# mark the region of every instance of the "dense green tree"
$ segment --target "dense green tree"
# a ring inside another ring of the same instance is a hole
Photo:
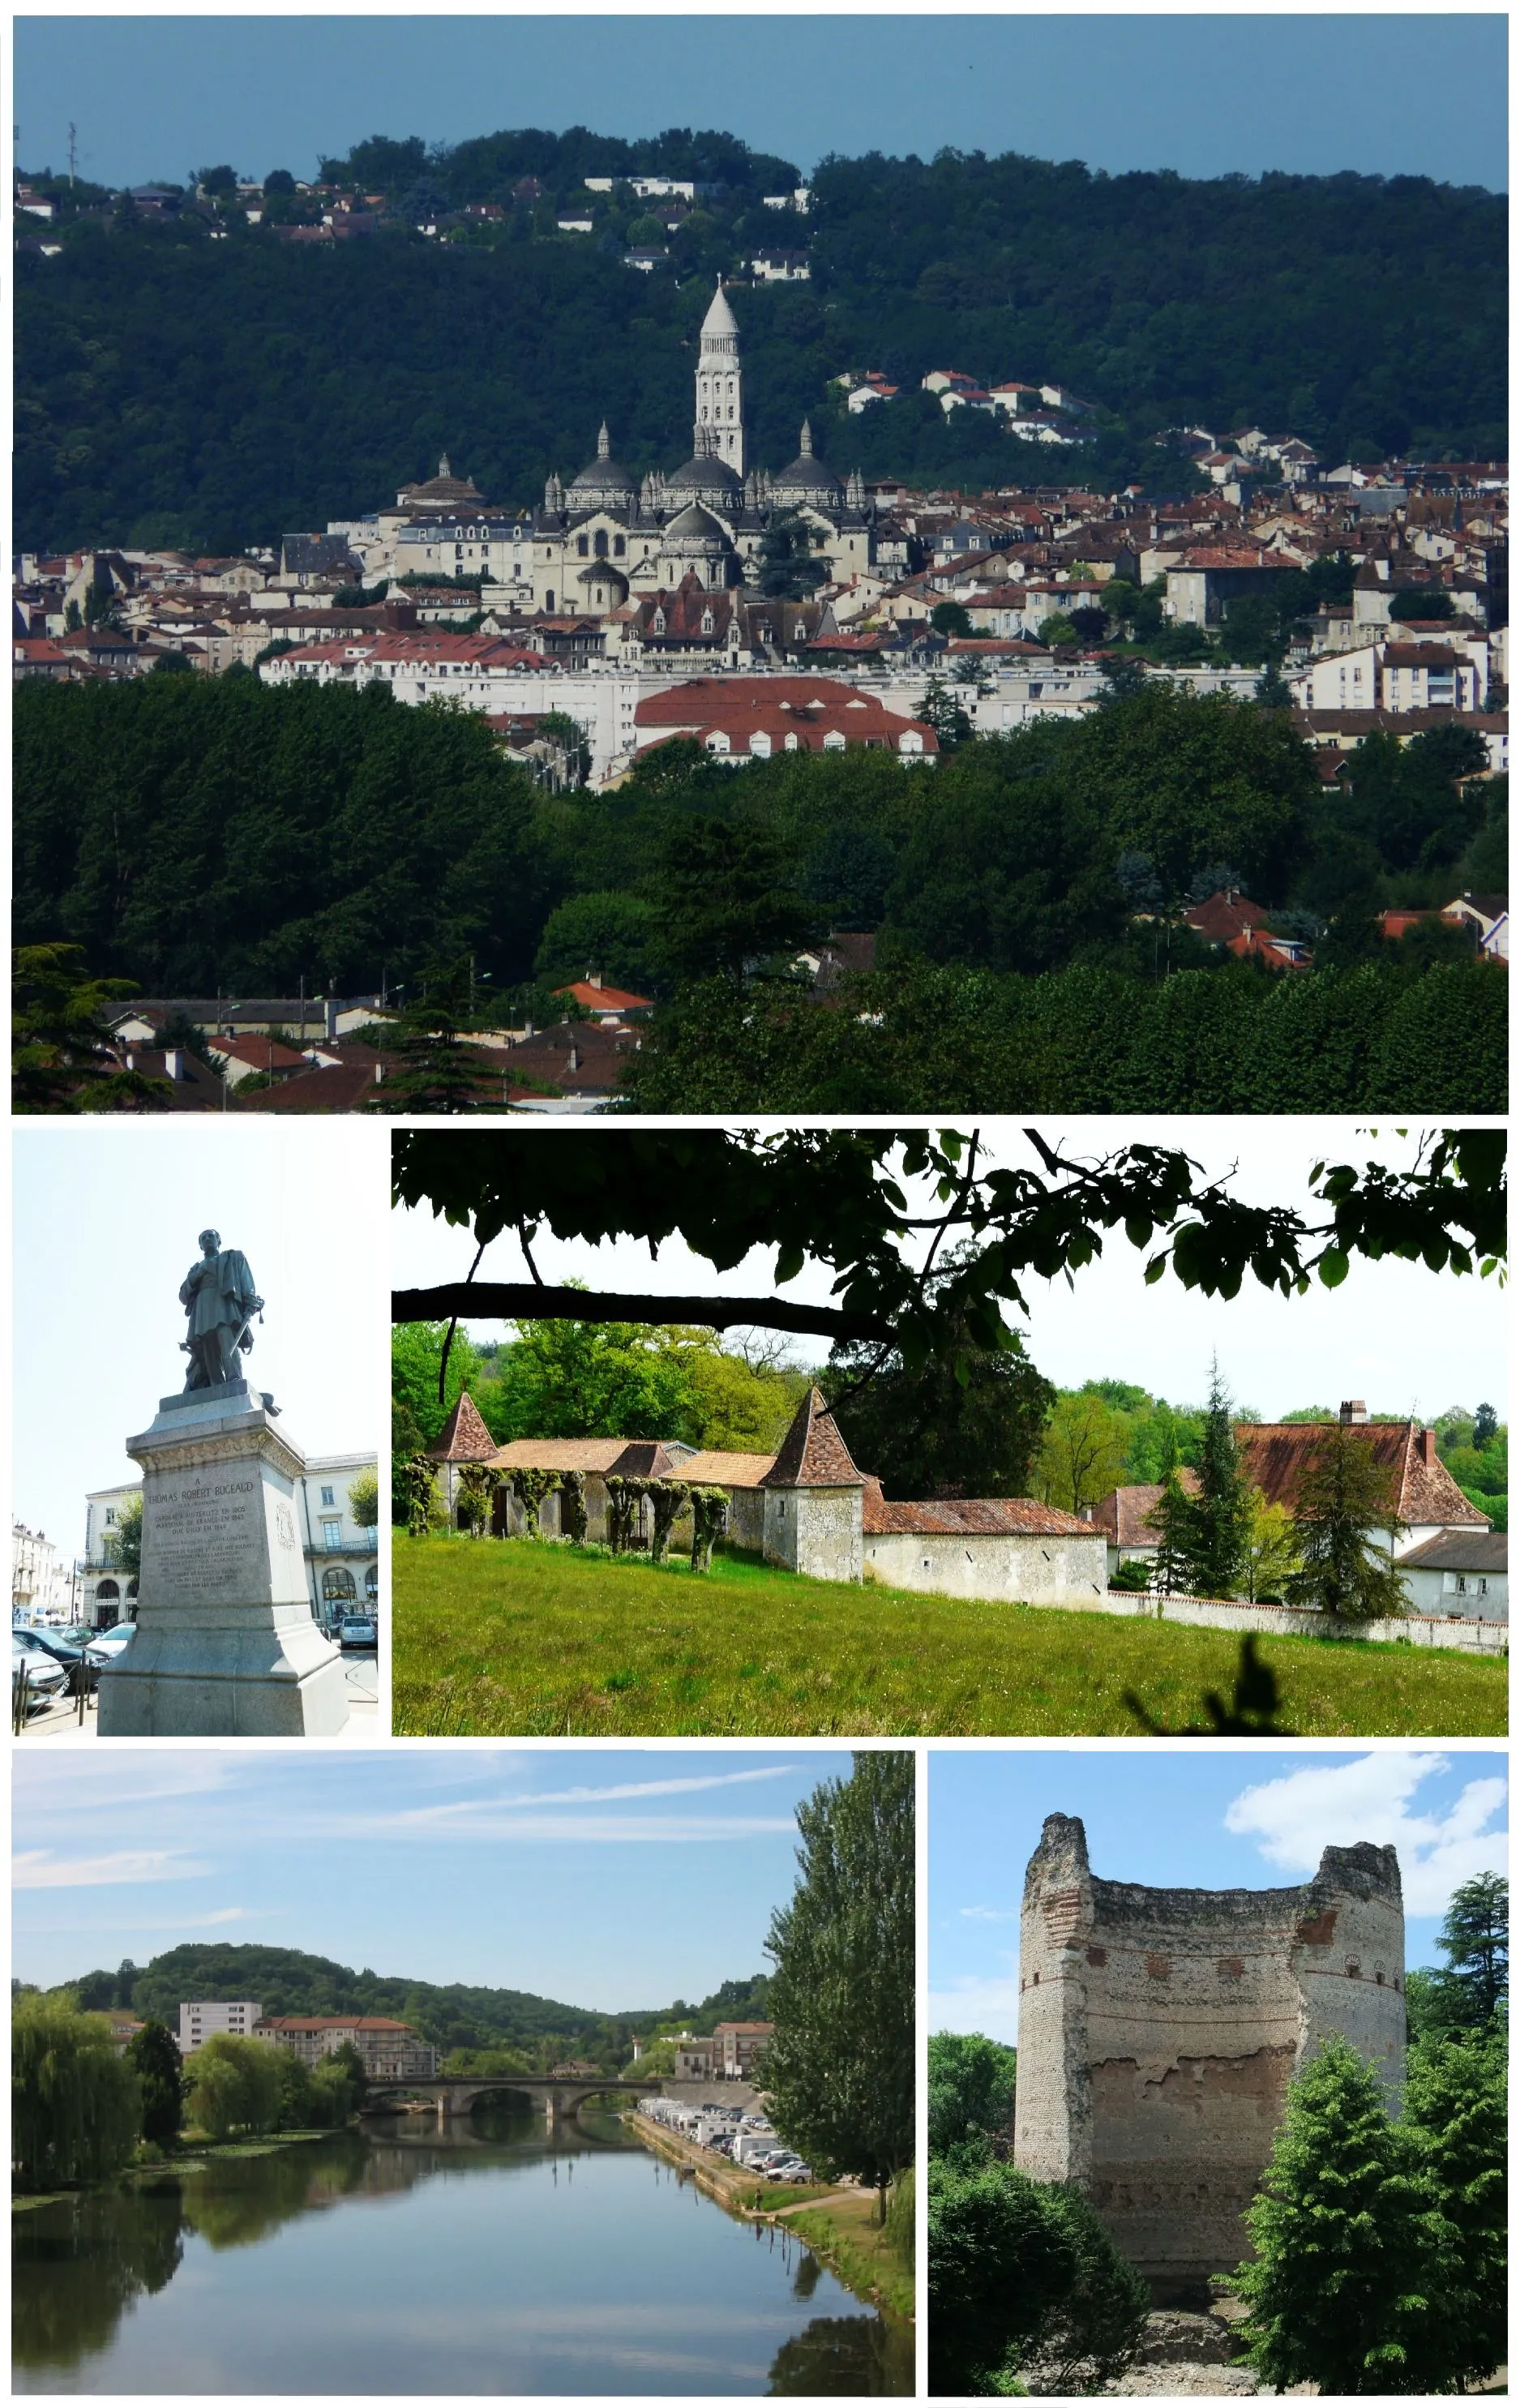
[[[664,977],[658,910],[649,899],[624,891],[571,895],[556,907],[546,923],[534,963],[537,978],[552,986],[599,975],[609,984],[649,995]]]
[[[1442,2357],[1455,2377],[1449,2388],[1483,2386],[1507,2356],[1507,2031],[1501,2020],[1476,2041],[1432,2040],[1411,2049],[1403,2118],[1420,2152],[1423,2170],[1443,2216],[1457,2235],[1455,2269],[1438,2304],[1444,2329]]]
[[[677,973],[692,979],[721,970],[737,977],[751,964],[802,945],[817,926],[817,908],[795,889],[795,868],[782,842],[769,830],[747,822],[693,817],[670,827],[660,867],[666,900],[661,916],[663,939]]]
[[[473,1019],[470,964],[456,962],[432,965],[421,980],[422,991],[395,1018],[386,1032],[386,1043],[396,1060],[382,1082],[377,1082],[368,1108],[379,1112],[457,1115],[500,1105],[506,1081],[464,1033]]]
[[[1303,1463],[1295,1506],[1301,1566],[1285,1583],[1285,1600],[1357,1623],[1406,1612],[1405,1588],[1386,1549],[1371,1534],[1385,1530],[1395,1540],[1400,1528],[1391,1472],[1378,1463],[1369,1440],[1353,1426],[1336,1423],[1326,1425]]]
[[[360,1528],[373,1532],[379,1526],[379,1488],[377,1475],[365,1471],[351,1484],[347,1492],[351,1512]]]
[[[23,1992],[12,2000],[12,2158],[18,2188],[34,2192],[98,2180],[116,2172],[130,2158],[141,2130],[141,2094],[136,2071],[117,2051],[105,2020],[77,2011],[68,1996]]]
[[[15,913],[22,946],[81,945],[93,972],[130,971],[138,993],[294,992],[303,975],[308,994],[416,981],[434,963],[469,955],[500,985],[526,975],[543,915],[531,841],[532,788],[479,715],[437,706],[402,707],[379,688],[273,691],[256,680],[196,679],[18,689],[15,720]]]
[[[901,1498],[1028,1495],[1032,1466],[1055,1391],[1027,1358],[1016,1333],[1008,1346],[991,1350],[964,1337],[948,1358],[911,1371],[898,1353],[865,1345],[836,1346],[823,1377],[824,1391],[838,1412],[839,1427],[858,1466],[879,1477],[888,1497]]]
[[[931,2157],[941,2157],[954,2148],[992,2136],[1007,2136],[1011,2128],[1016,2084],[1017,2051],[982,2034],[933,2033],[928,2040],[928,2144]]]
[[[976,632],[968,612],[962,604],[947,599],[935,604],[929,613],[929,623],[936,632],[949,638],[970,638]]]
[[[280,2117],[282,2091],[280,2052],[265,2042],[217,2032],[184,2061],[190,2114],[213,2142],[223,2142],[239,2133],[257,2134],[275,2128]]]
[[[80,946],[52,942],[20,947],[15,955],[13,978],[12,1110],[18,1112],[51,1112],[120,1109],[151,1101],[165,1093],[162,1083],[121,1068],[108,1051],[107,1023],[134,984],[133,981],[93,977]]]
[[[127,2044],[126,2060],[138,2080],[141,2098],[141,2130],[144,2138],[158,2146],[172,2147],[179,2135],[185,2092],[182,2060],[175,2034],[166,2024],[156,2018],[148,2018]]]
[[[1182,1587],[1204,1598],[1227,1598],[1235,1595],[1244,1576],[1252,1537],[1253,1490],[1242,1469],[1234,1429],[1234,1407],[1215,1362],[1212,1368],[1210,1396],[1196,1466],[1197,1488],[1185,1491],[1176,1477],[1169,1477],[1152,1518],[1160,1534],[1169,1587]]]
[[[1391,2123],[1377,2075],[1346,2040],[1324,2042],[1291,2086],[1271,2157],[1244,2218],[1255,2255],[1235,2276],[1251,2314],[1242,2330],[1249,2364],[1276,2389],[1311,2382],[1323,2393],[1342,2396],[1421,2394],[1459,2388],[1474,2339],[1456,2330],[1452,2312],[1466,2290],[1462,2234],[1450,2216],[1418,2123]],[[1453,2166],[1470,2183],[1476,2136],[1452,2134]],[[1427,2093],[1430,2108],[1443,2116],[1453,2101],[1434,2076]],[[1474,2218],[1493,2212],[1492,2199],[1471,2202]]]
[[[456,1330],[450,1346],[443,1397],[439,1398],[437,1383],[448,1324],[414,1324],[392,1330],[392,1383],[394,1399],[407,1411],[424,1446],[436,1440],[462,1390],[478,1396],[484,1376],[480,1357],[466,1334]]]
[[[1408,1979],[1411,2031],[1436,2039],[1489,2032],[1508,2000],[1508,1885],[1503,1876],[1490,1872],[1475,1876],[1454,1890],[1436,1943],[1449,1960],[1444,1967],[1416,1969]]]
[[[934,730],[941,756],[948,755],[959,747],[968,744],[974,736],[974,723],[954,687],[937,676],[931,676],[916,707],[915,716]]]
[[[1035,1489],[1044,1501],[1068,1512],[1078,1513],[1083,1506],[1097,1505],[1125,1477],[1130,1431],[1125,1417],[1091,1390],[1057,1396],[1045,1424],[1034,1469]]]
[[[766,595],[800,601],[814,592],[829,574],[827,561],[821,553],[822,534],[796,510],[780,512],[771,518],[760,545],[760,591]]]
[[[775,2028],[764,2060],[764,2080],[777,2130],[830,2180],[847,2174],[878,2188],[883,2220],[888,2186],[912,2161],[915,2092],[914,1760],[910,1753],[858,1753],[849,1780],[824,1782],[797,1810],[799,1878],[791,1901],[773,1914],[766,1952],[774,1961],[768,2005]]]
[[[928,2185],[930,2387],[939,2397],[1004,2395],[1028,2387],[1020,2376],[1038,2373],[1037,2389],[1056,2392],[1098,2388],[1122,2372],[1136,2352],[1151,2303],[1148,2285],[1111,2245],[1089,2202],[1075,2188],[1034,2182],[1007,2163],[992,2158],[965,2169],[950,2159],[931,2160]]]

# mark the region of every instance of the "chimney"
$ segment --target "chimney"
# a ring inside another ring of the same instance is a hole
[[[375,1066],[375,1081],[377,1084],[381,1082],[383,1079],[383,1066],[378,1061]]]
[[[1340,1420],[1342,1425],[1366,1424],[1369,1418],[1365,1400],[1355,1398],[1342,1401],[1340,1407]]]
[[[165,1054],[165,1073],[166,1078],[172,1082],[181,1081],[184,1076],[184,1056],[179,1049],[168,1049]]]
[[[1419,1432],[1419,1448],[1421,1463],[1427,1469],[1434,1469],[1437,1462],[1436,1433],[1433,1428],[1426,1427]]]
[[[334,1039],[338,1036],[337,1022],[339,1006],[337,998],[329,997],[324,1001],[324,1034],[329,1040]]]
[[[1092,1524],[1094,1520],[1094,1507],[1089,1504],[1080,1507],[1080,1517],[1084,1523]]]

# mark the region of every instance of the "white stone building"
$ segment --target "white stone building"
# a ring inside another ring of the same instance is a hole
[[[45,1534],[16,1522],[12,1529],[12,1590],[13,1622],[40,1627],[62,1625],[72,1620],[75,1593],[73,1569]]]
[[[182,2056],[188,2056],[218,2033],[239,2038],[251,2038],[263,2014],[262,2002],[245,2000],[222,2001],[181,2001],[179,2011],[178,2044]]]
[[[348,1492],[363,1473],[377,1474],[378,1455],[371,1452],[309,1457],[295,1484],[294,1500],[313,1617],[333,1627],[345,1612],[374,1609],[379,1598],[379,1530],[357,1524]],[[85,1552],[76,1566],[79,1620],[101,1629],[136,1618],[136,1583],[122,1566],[117,1531],[123,1510],[142,1498],[140,1480],[87,1494]]]

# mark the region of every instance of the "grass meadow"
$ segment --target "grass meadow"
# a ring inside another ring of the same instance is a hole
[[[975,1602],[811,1580],[718,1554],[708,1574],[540,1541],[408,1537],[394,1533],[394,1728],[398,1736],[1139,1736],[1146,1727],[1125,1699],[1133,1691],[1152,1719],[1169,1730],[1205,1722],[1204,1695],[1230,1697],[1240,1658],[1234,1635],[1143,1620]],[[1507,1662],[1404,1645],[1283,1637],[1257,1642],[1279,1684],[1278,1727],[1283,1737],[1502,1736],[1507,1728]]]

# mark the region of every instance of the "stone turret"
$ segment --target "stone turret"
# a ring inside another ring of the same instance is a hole
[[[761,1484],[764,1493],[764,1552],[766,1559],[808,1576],[834,1581],[862,1580],[862,1506],[865,1483],[818,1387],[812,1386],[802,1401],[772,1466]]]
[[[1328,2034],[1343,2034],[1369,2062],[1393,2100],[1402,2088],[1405,2038],[1403,1916],[1396,1852],[1366,1844],[1326,1848],[1312,1882],[1278,1890],[1165,1890],[1092,1876],[1083,1824],[1074,1817],[1051,1815],[1026,1871],[1021,1923],[1019,2063],[1013,2160],[1034,2178],[1080,2184],[1117,2246],[1148,2276],[1159,2299],[1188,2297],[1248,2253],[1242,2214],[1269,2156],[1289,2081]]]

